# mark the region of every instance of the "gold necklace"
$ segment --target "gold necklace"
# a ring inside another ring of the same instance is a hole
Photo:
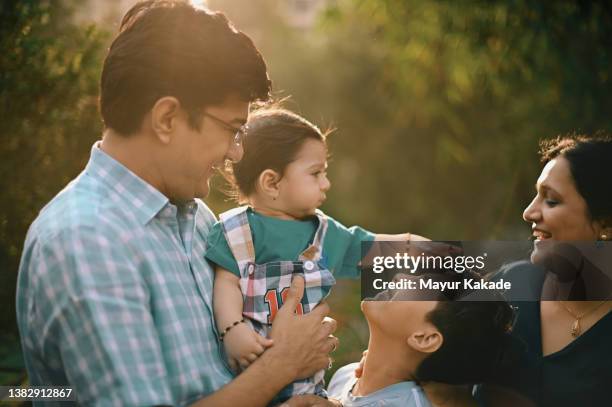
[[[579,315],[577,315],[571,310],[566,306],[566,301],[558,301],[563,307],[575,320],[571,325],[570,332],[573,338],[577,337],[582,333],[581,330],[580,320],[586,316],[589,315],[601,307],[609,298],[601,301],[601,302],[591,309]]]

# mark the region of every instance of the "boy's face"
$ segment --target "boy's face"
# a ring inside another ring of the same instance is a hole
[[[442,337],[437,327],[427,319],[427,315],[437,307],[440,302],[435,298],[440,298],[440,292],[435,290],[415,289],[413,290],[388,290],[381,293],[372,301],[362,301],[361,305],[362,311],[368,322],[371,331],[374,329],[381,332],[386,336],[399,341],[404,344],[408,343],[408,339],[424,333],[428,335],[436,334]],[[396,280],[417,280],[432,277],[428,274],[400,274],[395,275]],[[418,351],[421,344],[412,340],[409,344]]]
[[[371,328],[379,331],[383,333],[388,337],[397,339],[405,343],[415,332],[422,331],[437,331],[436,327],[426,319],[427,314],[437,307],[438,301],[395,300],[391,299],[390,301],[363,301],[361,304],[361,309]]]
[[[327,192],[331,185],[327,177],[327,148],[323,142],[313,139],[308,139],[304,143],[298,153],[295,160],[288,165],[278,184],[279,190],[278,205],[282,206],[283,211],[296,218],[301,218],[314,214],[315,210],[325,201]]]

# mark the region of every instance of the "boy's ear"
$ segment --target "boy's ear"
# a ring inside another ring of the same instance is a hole
[[[278,198],[279,194],[279,183],[281,176],[275,171],[271,169],[266,169],[259,175],[258,181],[259,187],[264,194],[274,200]]]
[[[435,352],[442,346],[443,342],[443,337],[441,333],[437,330],[433,329],[427,329],[425,330],[417,331],[410,335],[407,340],[408,345],[417,351],[430,354]]]
[[[151,109],[151,127],[156,136],[162,143],[167,144],[170,142],[177,123],[178,116],[180,112],[180,102],[174,97],[167,96],[159,99],[157,101]]]

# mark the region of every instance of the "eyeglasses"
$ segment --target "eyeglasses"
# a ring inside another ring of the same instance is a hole
[[[233,145],[238,148],[242,147],[248,128],[246,124],[239,127],[236,127],[214,115],[207,112],[203,112],[203,115],[212,119],[227,130],[234,133],[232,141]]]

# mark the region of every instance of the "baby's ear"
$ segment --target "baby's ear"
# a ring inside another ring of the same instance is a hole
[[[271,169],[265,169],[260,175],[258,179],[258,186],[261,191],[267,196],[273,199],[278,198],[279,194],[279,188],[278,184],[281,178],[281,176],[275,171]]]
[[[428,329],[417,331],[413,333],[408,337],[407,341],[408,345],[418,352],[425,353],[434,353],[442,346],[443,342],[443,336],[437,329]]]

